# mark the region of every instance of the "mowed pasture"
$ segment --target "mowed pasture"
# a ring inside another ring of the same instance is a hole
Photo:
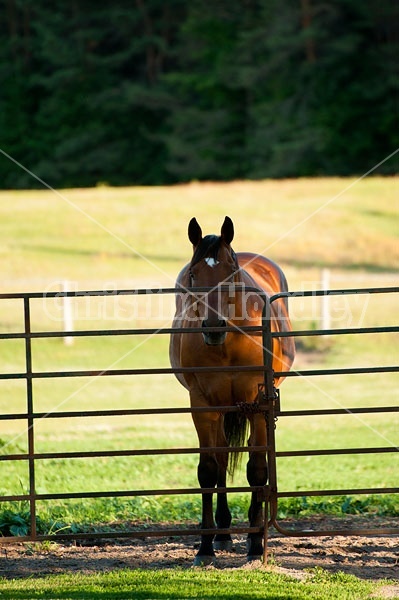
[[[395,286],[399,255],[397,223],[399,179],[375,177],[360,181],[339,178],[221,184],[199,183],[162,188],[111,188],[103,186],[97,189],[0,193],[0,215],[3,231],[1,292],[59,291],[66,282],[69,290],[110,290],[108,297],[72,299],[74,329],[169,327],[173,316],[173,295],[116,296],[112,290],[173,287],[176,275],[192,254],[186,231],[189,218],[196,216],[205,233],[218,233],[225,214],[233,219],[236,230],[234,249],[261,253],[278,262],[286,272],[291,290],[320,289],[321,268],[329,268],[332,288]],[[36,463],[37,493],[46,493],[196,487],[197,455],[44,460]],[[195,431],[189,415],[170,416],[44,419],[35,424],[36,452],[197,447]],[[180,407],[188,406],[188,395],[171,375],[108,377],[34,380],[34,410],[50,413],[58,411]],[[171,520],[178,522],[200,519],[200,497],[150,497],[39,503],[38,513],[41,531],[101,529],[104,525],[120,528],[128,522]],[[33,366],[35,371],[168,367],[168,335],[76,338],[68,347],[61,339],[33,340]],[[398,416],[392,415],[348,415],[279,419],[276,433],[278,450],[398,446]],[[398,467],[397,454],[278,459],[279,491],[319,489],[396,486]],[[287,379],[281,388],[282,408],[343,408],[397,405],[397,374],[370,374],[364,375]],[[397,337],[393,334],[301,339],[295,368],[378,366],[398,364]],[[397,295],[334,297],[330,302],[331,327],[389,326],[397,323]],[[399,514],[399,501],[393,497],[362,499],[293,500],[281,503],[281,515],[319,511],[368,511],[383,514]],[[32,322],[34,331],[55,331],[63,329],[62,299],[43,298],[32,302]],[[18,494],[29,489],[27,462],[0,462],[1,494]],[[318,298],[298,299],[292,301],[291,312],[295,329],[319,328],[321,307]],[[25,421],[0,421],[1,452],[9,454],[28,450]],[[0,409],[2,414],[26,411],[25,382],[1,380]],[[24,341],[0,342],[2,372],[24,372]],[[23,330],[23,309],[20,301],[9,300],[0,302],[0,327],[3,332]],[[245,520],[248,500],[246,495],[233,496],[233,513],[236,520]],[[244,463],[233,483],[246,484]]]

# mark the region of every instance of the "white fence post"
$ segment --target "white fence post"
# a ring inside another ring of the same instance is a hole
[[[64,331],[73,331],[73,316],[71,298],[67,296],[63,296],[63,327]],[[74,344],[74,338],[71,336],[64,336],[63,340],[65,345],[70,346]],[[67,281],[64,281],[62,285],[62,291],[67,293],[69,285]]]
[[[321,328],[325,330],[327,329],[331,329],[330,299],[329,295],[322,295],[321,298]],[[323,268],[321,275],[321,290],[330,290],[330,272],[328,268]]]

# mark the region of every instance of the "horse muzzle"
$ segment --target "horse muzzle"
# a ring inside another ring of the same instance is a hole
[[[212,327],[226,327],[226,322],[223,318],[211,326],[205,319],[202,323],[202,326],[204,330],[202,334],[204,340],[207,345],[211,346],[215,346],[220,345],[224,343],[228,332],[220,331],[212,331]]]

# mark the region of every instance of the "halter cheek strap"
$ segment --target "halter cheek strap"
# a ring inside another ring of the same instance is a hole
[[[192,293],[192,298],[194,298],[191,305],[193,309],[194,314],[198,319],[200,316],[198,306],[198,302],[194,295]],[[190,288],[194,287],[194,277],[191,266],[190,265],[189,272],[189,286]]]
[[[189,288],[194,287],[193,282],[194,284],[194,277],[191,266],[190,265],[189,272]]]

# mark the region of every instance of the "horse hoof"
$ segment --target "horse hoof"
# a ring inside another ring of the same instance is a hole
[[[263,554],[263,548],[262,544],[256,543],[252,540],[248,538],[246,541],[247,558],[247,562],[252,562],[258,560],[262,560]]]
[[[213,546],[214,544],[214,549],[220,551],[231,552],[233,547],[233,544],[231,540],[215,540]]]
[[[216,562],[216,557],[213,555],[196,555],[194,559],[193,565],[194,567],[198,567],[215,566]]]
[[[258,561],[262,561],[262,555],[248,555],[247,557],[247,561],[248,563]]]

